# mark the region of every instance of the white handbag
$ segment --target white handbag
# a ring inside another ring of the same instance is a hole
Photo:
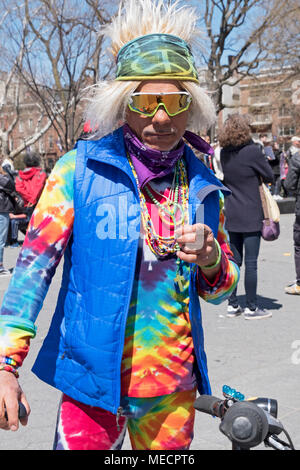
[[[274,199],[271,193],[265,183],[262,183],[260,186],[261,197],[265,200],[266,207],[266,211],[265,218],[269,218],[275,222],[279,222],[280,220],[280,212],[279,207],[277,203]],[[264,210],[265,212],[265,208],[263,206]]]
[[[262,224],[262,231],[261,229],[262,238],[267,241],[274,241],[279,237],[280,233],[280,223],[279,225],[280,217],[280,211],[278,205],[272,196],[269,190],[265,184],[261,183],[259,186],[260,195],[263,209],[264,217]]]

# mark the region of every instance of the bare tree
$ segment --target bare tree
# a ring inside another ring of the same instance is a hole
[[[272,28],[267,28],[263,35],[262,41],[264,45],[266,57],[263,64],[266,71],[272,74],[276,79],[272,81],[272,85],[268,96],[273,109],[278,109],[282,129],[286,128],[288,133],[293,131],[298,133],[300,129],[300,5],[298,0],[284,0],[280,14]]]
[[[81,130],[82,122],[82,92],[87,86],[95,83],[100,77],[104,78],[110,72],[111,63],[103,54],[103,37],[101,33],[101,26],[109,22],[114,8],[119,2],[108,2],[96,0],[0,0],[3,14],[0,18],[0,30],[5,48],[0,45],[2,60],[0,65],[2,73],[2,108],[10,106],[12,110],[10,123],[1,129],[0,135],[5,153],[13,157],[35,142],[52,126],[55,130],[61,151],[67,151],[72,148]],[[28,93],[35,104],[37,128],[10,152],[8,142],[20,119],[20,108],[23,103],[23,96]]]
[[[213,95],[217,110],[220,111],[225,107],[223,101],[223,85],[235,85],[245,77],[251,75],[267,59],[268,53],[265,42],[266,32],[271,30],[275,26],[286,9],[285,3],[281,0],[205,0],[199,7],[203,6],[203,21],[206,34],[200,54],[207,67],[207,81],[210,91]]]
[[[37,120],[37,125],[30,136],[26,136],[20,144],[15,149],[10,149],[10,142],[14,130],[20,121],[21,115],[21,105],[23,104],[24,86],[23,82],[17,71],[22,68],[25,52],[25,41],[27,34],[27,20],[23,18],[19,25],[18,34],[19,42],[12,47],[8,47],[8,43],[13,40],[14,35],[10,27],[11,23],[11,14],[15,18],[18,14],[18,5],[12,2],[6,5],[2,1],[2,6],[6,6],[3,10],[0,22],[1,36],[5,35],[6,40],[1,52],[2,61],[1,66],[3,70],[0,77],[1,83],[0,108],[0,113],[2,126],[0,128],[0,139],[1,151],[3,156],[13,158],[20,153],[24,151],[26,147],[36,142],[49,129],[52,124],[50,119],[43,122],[45,113],[37,104],[36,108],[39,116]],[[30,42],[27,43],[27,50],[31,46]],[[16,28],[14,32],[16,35]]]
[[[277,24],[270,30],[268,30],[264,36],[265,47],[268,53],[268,56],[266,62],[270,67],[279,67],[283,69],[289,70],[289,80],[292,76],[296,78],[300,76],[300,5],[298,0],[286,0],[284,7],[284,14],[280,15]]]
[[[33,1],[25,0],[24,14],[30,31],[28,37],[35,40],[35,48],[25,55],[23,65],[19,72],[51,120],[58,136],[62,149],[66,151],[73,147],[82,125],[82,91],[88,85],[95,83],[103,72],[108,73],[104,65],[102,70],[100,60],[103,41],[102,36],[98,34],[100,27],[110,21],[110,15],[105,8],[105,2],[86,0],[45,0]],[[37,4],[39,8],[37,15],[36,10]]]

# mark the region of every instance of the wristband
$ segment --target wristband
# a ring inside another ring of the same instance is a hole
[[[0,356],[0,364],[5,364],[15,367],[17,366],[17,362],[13,359],[9,357],[5,356]]]
[[[217,259],[215,263],[211,265],[200,266],[199,265],[200,269],[211,270],[217,267],[219,264],[221,260],[222,253],[221,248],[217,240],[215,239],[214,239],[216,247],[218,254]]]
[[[19,373],[18,373],[17,369],[12,366],[8,365],[4,363],[1,363],[0,366],[0,371],[4,370],[5,371],[13,373],[17,379],[19,377]]]

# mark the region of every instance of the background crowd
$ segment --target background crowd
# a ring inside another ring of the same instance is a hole
[[[284,184],[288,171],[290,161],[293,155],[299,151],[299,137],[295,136],[291,137],[291,140],[285,145],[279,144],[277,140],[270,140],[269,136],[265,134],[260,134],[258,139],[253,137],[253,141],[261,150],[269,164],[272,170],[274,178],[270,186],[271,193],[272,193],[275,200],[282,200],[287,197],[296,195],[293,191],[288,190]],[[202,137],[214,147],[214,155],[202,155],[201,158],[204,163],[214,172],[219,179],[223,181],[224,177],[221,166],[220,159],[220,153],[221,149],[218,137],[214,138],[212,143],[209,135],[203,135]],[[289,149],[285,150],[286,145]]]
[[[13,162],[9,159],[5,159],[1,162],[0,169],[0,277],[12,275],[10,270],[6,269],[3,264],[4,250],[5,246],[13,248],[19,247],[18,235],[19,230],[25,235],[28,223],[41,194],[45,184],[47,176],[40,165],[40,159],[37,153],[27,153],[24,158],[25,170],[15,171]]]
[[[214,154],[200,156],[204,164],[209,167],[224,184],[232,190],[232,195],[226,199],[225,207],[226,217],[226,227],[229,232],[232,250],[239,266],[245,261],[245,287],[247,303],[244,313],[246,319],[248,310],[255,310],[256,315],[251,315],[251,319],[272,317],[272,312],[266,312],[257,306],[257,262],[259,254],[261,235],[260,229],[263,216],[258,187],[261,181],[267,184],[270,191],[276,201],[282,201],[289,197],[295,198],[295,220],[293,228],[294,254],[296,277],[295,281],[285,287],[285,293],[295,295],[300,295],[300,136],[292,136],[287,151],[276,140],[272,140],[265,134],[259,135],[259,139],[254,139],[251,133],[250,122],[246,116],[234,114],[227,119],[218,137],[213,144]],[[234,317],[242,313],[242,308],[237,304],[236,289],[229,300],[227,316]],[[206,141],[210,143],[210,136],[202,136]]]

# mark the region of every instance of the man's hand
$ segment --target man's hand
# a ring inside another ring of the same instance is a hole
[[[207,225],[199,223],[192,225],[185,225],[176,230],[175,237],[181,250],[177,252],[177,256],[182,260],[188,263],[193,263],[198,265],[207,277],[211,279],[216,275],[220,267],[220,262],[214,269],[205,270],[205,266],[213,265],[217,262],[218,256],[218,252],[213,232]]]
[[[26,425],[28,420],[28,416],[30,413],[30,407],[22,390],[16,378],[13,373],[1,370],[0,373],[0,429],[16,431],[19,427],[19,423],[18,412],[19,406],[18,402],[22,402],[25,407],[27,412],[27,416],[20,419],[21,425]],[[6,421],[5,415],[5,407],[8,418]]]

